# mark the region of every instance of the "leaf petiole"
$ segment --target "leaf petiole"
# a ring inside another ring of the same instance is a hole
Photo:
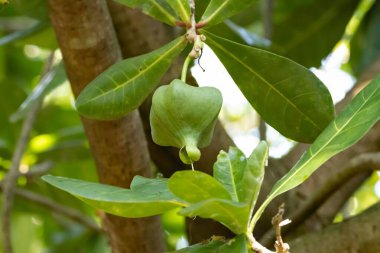
[[[187,74],[190,62],[194,59],[191,56],[187,56],[183,65],[181,77],[181,81],[186,82]]]

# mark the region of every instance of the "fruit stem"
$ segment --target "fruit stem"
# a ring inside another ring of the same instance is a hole
[[[186,84],[187,74],[189,66],[190,63],[193,58],[189,56],[187,56],[183,65],[181,77],[181,81],[185,82]]]

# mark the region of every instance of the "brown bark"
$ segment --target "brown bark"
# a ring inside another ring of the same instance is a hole
[[[49,10],[52,22],[63,56],[67,73],[75,96],[77,96],[84,87],[99,74],[112,64],[121,59],[121,54],[106,4],[104,0],[48,0]],[[110,121],[99,121],[82,118],[82,122],[84,126],[95,162],[100,181],[105,183],[124,187],[128,187],[134,175],[138,174],[151,177],[151,170],[149,164],[149,154],[138,111],[134,111],[127,116],[118,120]],[[142,219],[127,219],[110,215],[105,213],[102,217],[102,224],[108,235],[114,253],[157,252],[162,252],[164,248],[159,218],[155,217]]]
[[[290,242],[290,248],[292,253],[323,253],[327,252],[332,253],[378,253],[380,249],[380,204],[377,204],[358,216],[338,224],[334,224],[329,226],[323,230],[312,233],[299,237],[295,240]]]

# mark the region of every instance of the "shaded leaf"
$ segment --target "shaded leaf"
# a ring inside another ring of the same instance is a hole
[[[100,119],[117,119],[127,114],[140,106],[145,99],[156,86],[173,61],[184,48],[186,44],[184,37],[182,36],[170,43],[150,53],[124,60],[113,65],[91,82],[80,94],[77,99],[76,104],[77,109],[80,113],[89,118]]]
[[[279,53],[296,61],[307,67],[316,66],[320,66],[322,59],[326,57],[332,50],[336,44],[343,36],[345,29],[355,10],[360,0],[314,0],[308,1],[288,0],[286,1],[279,1],[274,12],[274,23],[272,41],[276,46],[281,48]]]
[[[211,0],[204,13],[201,19],[201,22],[207,24],[207,26],[211,26],[217,24],[230,17],[242,11],[254,3],[254,1],[250,0]]]
[[[142,10],[142,12],[160,21],[170,25],[175,25],[176,23],[176,18],[166,0],[113,0],[115,1],[125,5],[131,8],[137,8]]]
[[[101,209],[108,213],[120,216],[131,218],[145,217],[159,214],[179,206],[183,206],[186,204],[174,196],[167,188],[167,180],[163,179],[151,179],[142,181],[141,178],[137,179],[139,182],[132,183],[138,190],[131,190],[118,187],[68,178],[47,175],[42,177],[42,179],[52,185],[73,195],[88,204],[96,208]],[[145,184],[149,183],[150,187],[143,187],[144,190],[140,187],[142,183]]]
[[[314,171],[331,157],[353,145],[365,135],[369,130],[380,118],[380,76],[379,76],[361,91],[355,97],[338,116],[321,134],[302,156],[295,166],[282,178],[274,185],[269,195],[256,213],[253,218],[254,225],[270,201],[280,194],[285,192],[299,185],[311,176]]]
[[[380,53],[380,2],[376,1],[372,7],[363,20],[362,20],[358,29],[353,37],[350,42],[350,63],[354,72],[357,76],[379,57]]]
[[[17,31],[0,38],[0,46],[2,46],[16,41],[21,39],[26,38],[42,31],[49,26],[49,23],[44,21],[40,21],[38,22],[32,26],[23,30]]]
[[[219,248],[218,253],[246,253],[248,252],[247,241],[246,236],[243,234],[241,234],[230,240]]]
[[[205,173],[200,171],[195,171],[186,170],[182,171],[179,171],[173,174],[170,178],[168,182],[168,186],[171,192],[172,192],[178,197],[182,199],[191,203],[195,203],[213,198],[229,200],[231,199],[229,194],[225,188],[215,179],[211,176]]]
[[[170,6],[177,14],[181,19],[182,21],[186,23],[190,23],[190,8],[188,0],[167,0],[167,2]]]
[[[16,112],[11,115],[10,120],[13,122],[15,122],[25,117],[25,116],[30,110],[33,106],[37,102],[43,97],[53,90],[61,84],[67,79],[63,63],[62,62],[56,66],[46,75],[41,80],[37,86],[35,87],[33,91],[25,100],[20,106]]]
[[[224,241],[222,240],[214,239],[208,242],[200,243],[178,250],[169,252],[166,253],[215,253],[219,252],[217,251],[220,246],[224,245]]]
[[[198,216],[204,218],[209,218],[217,221],[221,223],[232,231],[236,234],[241,234],[247,231],[249,216],[249,208],[247,204],[233,202],[229,200],[212,198],[213,199],[208,199],[198,203],[190,205],[182,210],[178,213],[189,217],[193,217]]]
[[[302,142],[312,142],[322,131],[334,117],[334,108],[332,99],[327,89],[323,84],[312,72],[300,65],[288,59],[263,50],[238,44],[205,32],[207,36],[207,43],[212,49],[221,61],[237,85],[250,103],[265,121],[286,137]]]

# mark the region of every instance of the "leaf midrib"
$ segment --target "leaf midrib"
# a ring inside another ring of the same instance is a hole
[[[231,1],[227,0],[222,4],[221,3],[220,7],[215,10],[213,14],[209,16],[206,20],[203,21],[206,23],[208,23],[212,21],[212,20],[224,7],[226,5]]]
[[[179,42],[175,44],[172,48],[165,53],[160,56],[154,61],[146,68],[141,71],[136,75],[130,79],[129,79],[125,82],[119,85],[115,88],[107,91],[86,101],[86,102],[82,104],[82,106],[90,103],[100,98],[101,97],[105,96],[110,93],[115,92],[120,89],[124,87],[138,78],[144,74],[159,62],[173,51],[181,44],[183,43],[183,40],[179,40]],[[107,75],[107,77],[113,78],[112,77]]]
[[[245,62],[240,61],[240,59],[236,57],[228,51],[227,51],[219,44],[214,40],[209,38],[209,40],[213,41],[215,45],[219,47],[222,50],[228,55],[244,66],[249,71],[255,75],[259,78],[265,83],[274,91],[278,94],[295,109],[299,112],[298,113],[302,115],[310,122],[319,130],[322,130],[309,116],[305,114],[293,103],[278,90],[273,86],[263,77],[244,63]]]
[[[290,176],[280,185],[278,186],[276,190],[271,193],[269,198],[272,199],[277,196],[277,194],[283,186],[291,180],[293,175],[297,172],[301,170],[312,160],[320,153],[321,153],[323,149],[327,146],[335,139],[337,135],[339,135],[346,126],[355,118],[357,114],[361,112],[362,109],[377,91],[380,87],[379,85],[373,92],[366,100],[363,96],[362,98],[364,99],[364,103],[359,107],[349,120],[347,120],[345,124],[341,127],[339,129],[332,137],[329,141],[324,144],[318,151],[309,158],[307,163],[305,163],[300,167]]]
[[[165,16],[167,17],[170,22],[175,23],[176,20],[174,16],[173,16],[158,3],[154,0],[150,0],[151,3],[157,7],[155,8],[158,8],[164,15]]]

